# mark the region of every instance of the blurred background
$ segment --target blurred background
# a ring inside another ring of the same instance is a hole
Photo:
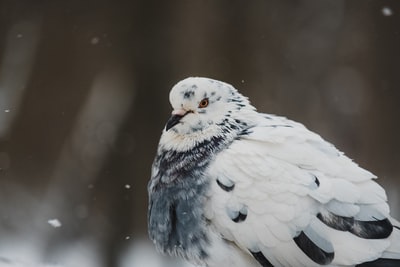
[[[250,99],[259,111],[283,115],[301,122],[334,144],[362,166],[379,176],[379,183],[386,188],[393,215],[400,219],[400,120],[400,2],[357,0],[300,1],[264,0],[244,1],[228,0],[216,1],[208,0],[136,1],[110,0],[62,1],[0,0],[0,266],[119,267],[149,267],[190,266],[170,258],[158,256],[147,238],[147,184],[159,137],[171,110],[168,100],[169,89],[178,81],[188,76],[205,76],[231,83]]]

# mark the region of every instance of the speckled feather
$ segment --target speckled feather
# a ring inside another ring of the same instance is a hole
[[[378,267],[388,263],[387,257],[393,262],[400,258],[400,236],[398,222],[390,217],[385,192],[376,182],[373,174],[360,167],[333,146],[300,124],[282,117],[258,113],[248,100],[229,84],[206,78],[187,78],[173,87],[170,94],[173,116],[162,133],[149,184],[149,235],[160,252],[182,257],[199,266],[220,266],[225,263],[233,267],[253,266],[353,266],[372,261]]]

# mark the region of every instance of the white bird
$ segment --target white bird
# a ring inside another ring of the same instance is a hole
[[[243,267],[270,266],[400,266],[400,223],[391,217],[384,189],[375,182],[376,175],[360,167],[332,145],[299,123],[278,116],[259,113],[232,85],[207,78],[194,77],[182,80],[173,87],[170,93],[170,101],[173,109],[171,117],[163,131],[152,168],[151,179],[148,186],[149,198],[148,224],[150,237],[160,252],[181,257],[196,265],[213,267],[218,266]]]

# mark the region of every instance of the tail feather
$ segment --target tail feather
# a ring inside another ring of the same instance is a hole
[[[390,237],[389,237],[391,241],[391,245],[386,249],[382,256],[382,258],[392,259],[396,259],[400,260],[400,223],[396,220],[392,218],[391,217],[391,222],[393,226],[393,231]],[[400,267],[400,261],[398,263]]]
[[[364,263],[357,265],[355,266],[357,267],[399,267],[400,265],[400,259],[387,259],[382,258],[369,262]]]
[[[393,231],[390,237],[389,237],[391,240],[391,244],[389,248],[383,253],[382,258],[377,259],[373,261],[364,263],[355,266],[360,267],[396,267],[400,266],[400,222],[392,218],[390,220],[393,226]]]

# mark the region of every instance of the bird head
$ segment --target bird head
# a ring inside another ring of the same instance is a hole
[[[171,105],[173,109],[171,116],[166,125],[164,131],[164,136],[172,138],[181,138],[201,141],[213,136],[220,136],[224,134],[233,135],[248,124],[249,114],[253,114],[255,110],[249,103],[248,99],[242,95],[232,86],[226,83],[207,78],[197,77],[190,77],[179,82],[171,89],[169,97]]]

